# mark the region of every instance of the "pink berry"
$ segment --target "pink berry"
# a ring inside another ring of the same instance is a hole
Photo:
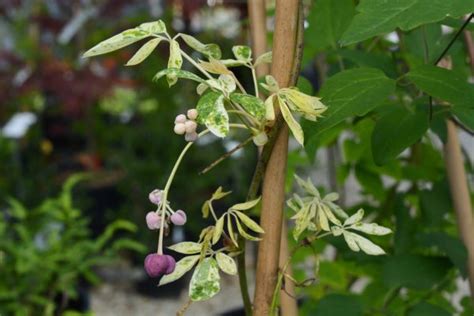
[[[199,135],[195,132],[191,132],[193,133],[186,133],[185,136],[185,140],[188,142],[193,142],[197,140],[198,136]]]
[[[160,216],[155,212],[148,212],[146,216],[146,221],[147,225],[150,230],[155,230],[160,228],[161,222],[161,216]]]
[[[170,218],[171,222],[175,225],[181,226],[185,224],[187,220],[187,218],[186,213],[182,210],[178,210],[173,214],[172,214]]]
[[[191,109],[187,111],[187,117],[191,120],[196,120],[196,119],[198,115],[198,111],[195,109]]]
[[[178,114],[180,115],[176,116],[175,120],[175,124],[180,123],[185,123],[186,121],[186,116],[183,114]]]
[[[174,132],[179,135],[183,135],[186,131],[186,127],[184,123],[178,123],[176,124],[175,124],[174,128]]]
[[[165,255],[160,255],[156,253],[154,253],[146,256],[144,263],[144,267],[147,274],[151,277],[158,277],[164,274],[166,274],[170,267],[171,266],[170,261],[169,256]],[[173,265],[173,269],[174,271],[174,267]]]
[[[162,191],[158,189],[156,189],[149,193],[149,199],[151,203],[158,205],[161,201],[162,195]]]
[[[184,123],[185,125],[185,129],[186,133],[191,133],[195,132],[197,127],[197,123],[191,120],[189,120]]]

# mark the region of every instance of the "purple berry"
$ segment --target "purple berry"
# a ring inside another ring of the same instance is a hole
[[[158,189],[156,189],[149,193],[149,199],[151,203],[158,205],[161,201],[162,195],[162,191]]]
[[[175,269],[176,263],[175,259],[172,256],[168,255],[163,256],[167,259],[168,265],[166,271],[163,273],[168,274],[169,274],[173,272]]]
[[[187,220],[187,218],[186,213],[182,210],[178,210],[173,214],[172,214],[170,218],[172,223],[175,225],[181,226],[185,224]]]
[[[156,253],[154,253],[146,256],[144,263],[144,267],[147,274],[151,277],[158,277],[164,274],[168,271],[170,264],[170,259],[169,259],[164,255],[160,255]]]
[[[161,222],[161,216],[159,215],[155,212],[148,212],[146,216],[146,221],[147,225],[150,230],[155,230],[160,228]]]

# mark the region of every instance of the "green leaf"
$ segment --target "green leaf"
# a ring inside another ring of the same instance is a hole
[[[94,56],[108,53],[119,49],[125,47],[142,39],[151,35],[147,32],[138,28],[126,30],[108,39],[101,42],[90,49],[83,54],[83,57],[90,57]]]
[[[468,262],[467,251],[465,246],[462,241],[458,238],[450,236],[445,233],[441,232],[434,232],[432,233],[426,233],[418,235],[417,239],[422,246],[429,248],[435,247],[443,254],[447,255],[451,261],[460,271],[463,277],[467,277],[467,270],[466,263]]]
[[[429,189],[420,190],[418,194],[419,198],[421,214],[421,219],[425,226],[432,228],[442,228],[446,222],[446,218],[453,210],[453,206],[449,184],[446,179],[441,179],[440,181],[434,182],[432,188],[428,190]]]
[[[358,297],[354,295],[330,294],[325,296],[316,304],[312,303],[306,305],[309,306],[307,313],[303,313],[306,315],[323,316],[364,316],[362,303]]]
[[[402,106],[393,106],[393,108],[386,112],[376,123],[372,136],[372,151],[375,164],[382,165],[395,158],[405,149],[418,141],[425,133],[429,127],[429,117],[426,106],[420,107],[413,113]]]
[[[250,47],[241,45],[237,45],[239,46],[234,46],[232,49],[232,51],[237,60],[239,60],[245,62],[250,62],[251,60],[252,52]]]
[[[387,258],[383,268],[382,276],[385,284],[390,287],[396,287],[401,286],[419,290],[432,288],[432,286],[443,280],[448,272],[452,265],[449,260],[444,258],[405,254],[403,255],[391,256]]]
[[[441,307],[425,302],[421,302],[409,309],[406,315],[409,316],[448,316],[453,315]]]
[[[388,33],[393,31],[397,28],[406,31],[413,29],[421,25],[440,21],[448,16],[455,17],[460,17],[474,11],[474,0],[399,0],[388,1],[372,0],[362,0],[357,7],[358,14],[354,18],[341,39],[341,45],[347,45],[359,42],[377,35]]]
[[[308,28],[305,29],[305,51],[309,50],[313,55],[327,48],[336,48],[340,38],[349,25],[355,12],[354,7],[354,2],[351,0],[319,0],[314,2],[313,6],[308,17]]]
[[[320,93],[323,103],[329,108],[324,113],[322,118],[317,123],[304,122],[304,131],[308,138],[316,137],[320,133],[334,126],[350,117],[363,115],[379,106],[383,105],[394,90],[395,86],[395,81],[386,77],[384,73],[378,69],[368,68],[357,68],[341,72],[328,79],[323,86]]]
[[[188,45],[195,50],[209,57],[216,59],[220,59],[221,57],[221,51],[218,45],[216,44],[204,44],[195,38],[189,35],[185,34],[180,34],[180,36],[185,42]]]
[[[462,124],[472,130],[474,130],[474,103],[472,107],[465,107],[457,106],[453,107],[451,111],[458,119]]]
[[[415,84],[419,89],[435,98],[445,101],[453,105],[451,112],[465,125],[470,129],[474,129],[474,86],[466,81],[468,80],[457,72],[443,68],[428,65],[424,65],[416,68],[407,74],[407,78]]]
[[[187,272],[192,269],[192,268],[200,258],[200,255],[194,255],[192,256],[188,256],[183,258],[176,263],[175,269],[171,274],[165,275],[160,279],[159,286],[161,286],[175,281],[180,278]]]
[[[213,258],[206,258],[200,263],[199,263],[194,272],[190,283],[189,290],[189,296],[192,301],[201,301],[209,299],[216,295],[220,290],[220,278],[217,263]]]
[[[200,123],[205,124],[208,129],[215,135],[219,137],[224,137],[228,135],[229,129],[229,119],[228,114],[224,106],[224,96],[220,93],[214,91],[210,91],[202,96],[199,100],[196,108],[199,113],[198,120]]]
[[[474,103],[474,86],[468,83],[466,78],[452,70],[428,65],[424,65],[414,69],[405,76],[424,92],[436,98],[449,102],[456,106],[460,106],[471,107]]]
[[[150,55],[160,42],[161,40],[160,38],[156,38],[149,41],[142,46],[130,59],[127,63],[126,66],[130,66],[139,64],[140,63],[144,60]]]
[[[234,212],[247,227],[256,232],[259,233],[263,234],[264,232],[264,231],[258,224],[245,214],[241,212],[237,211],[234,211]]]
[[[202,244],[194,242],[181,242],[174,245],[168,247],[168,249],[170,249],[176,252],[184,254],[193,254],[201,252],[202,248]]]
[[[266,111],[264,102],[259,98],[249,95],[238,93],[232,93],[230,96],[231,101],[236,103],[242,106],[245,110],[259,121],[264,120]]]
[[[259,198],[249,201],[243,203],[239,203],[232,206],[230,209],[237,210],[247,210],[251,209],[256,206],[259,202],[261,198],[260,196]]]
[[[224,272],[231,275],[235,275],[237,272],[237,267],[235,262],[234,259],[227,255],[221,252],[217,252],[216,257],[217,263],[220,269]]]
[[[168,61],[168,68],[170,68],[181,69],[182,63],[182,59],[180,47],[178,42],[174,40],[171,40],[169,46],[170,55]],[[170,74],[167,74],[167,80],[170,87],[176,83],[178,78],[177,76],[172,73],[168,73]]]
[[[205,80],[204,80],[198,76],[188,71],[183,70],[175,68],[168,68],[160,71],[154,76],[153,80],[156,81],[163,77],[164,76],[170,76],[178,78],[187,79],[191,80],[205,84]]]

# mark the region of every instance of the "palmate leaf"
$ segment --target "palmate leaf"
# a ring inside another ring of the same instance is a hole
[[[354,7],[354,2],[351,0],[319,0],[314,2],[313,6],[308,17],[308,22],[309,26],[305,30],[305,45],[304,54],[308,52],[314,54],[328,48],[336,48],[340,38],[349,25],[355,12]],[[305,56],[305,60],[308,58],[314,56]]]
[[[339,42],[343,45],[347,45],[365,40],[374,36],[394,31],[397,27],[406,32],[421,25],[440,21],[444,19],[448,16],[455,17],[460,17],[474,11],[474,0],[452,0],[448,1],[442,0],[392,0],[388,1],[372,0],[362,0],[357,7],[358,14],[354,18]]]
[[[321,89],[320,95],[324,103],[328,108],[324,115],[316,124],[308,121],[303,122],[304,131],[308,142],[314,137],[334,126],[348,118],[355,116],[361,116],[381,105],[385,104],[388,97],[395,89],[395,81],[387,77],[382,71],[372,68],[357,68],[344,71],[337,74],[327,80]]]
[[[474,130],[474,86],[466,81],[468,80],[457,72],[439,67],[426,65],[415,68],[405,76],[416,85],[419,89],[433,97],[452,104],[451,112],[464,124]]]
[[[390,111],[386,112],[376,123],[372,136],[372,151],[374,160],[376,164],[382,165],[395,158],[405,149],[419,140],[429,128],[429,117],[426,106],[420,105],[414,113],[399,105],[394,107]]]

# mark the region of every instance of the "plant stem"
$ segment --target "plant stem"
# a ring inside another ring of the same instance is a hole
[[[471,14],[470,14],[464,23],[461,27],[455,34],[451,40],[443,51],[433,64],[436,65],[441,61],[452,46],[459,36],[469,24],[473,17],[474,17],[474,13],[473,13]]]
[[[199,173],[199,174],[203,174],[209,171],[216,166],[221,162],[232,155],[232,154],[241,149],[251,142],[253,138],[252,136],[240,143],[228,152],[223,155],[213,162]]]
[[[187,151],[188,151],[195,142],[188,142],[180,154],[174,165],[170,175],[166,183],[165,187],[163,191],[161,210],[161,222],[159,234],[158,241],[157,253],[161,255],[163,254],[163,249],[164,227],[166,210],[168,193],[178,168]],[[245,125],[237,124],[230,124],[230,127],[246,129]],[[203,136],[211,131],[207,129],[198,134],[198,138],[199,137]]]
[[[255,69],[252,65],[251,67],[251,71],[254,85],[255,95],[258,99],[259,97],[259,90],[258,85],[257,78],[256,74]]]

